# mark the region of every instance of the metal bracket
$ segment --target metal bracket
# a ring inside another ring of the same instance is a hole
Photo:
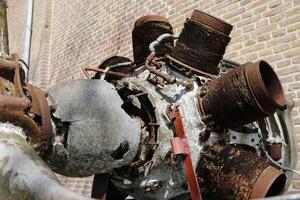
[[[185,155],[189,154],[189,152],[187,140],[186,138],[174,137],[175,138],[171,139],[171,143],[172,149],[174,155]]]
[[[194,200],[201,200],[201,194],[199,185],[195,171],[194,171],[191,158],[187,140],[185,135],[183,123],[181,115],[179,109],[178,110],[179,105],[174,106],[170,105],[168,105],[166,110],[166,114],[172,123],[174,127],[175,131],[175,138],[174,138],[170,141],[174,151],[173,153],[176,155],[182,154],[185,155],[183,162],[184,169],[188,184],[190,193],[191,193],[191,199]]]

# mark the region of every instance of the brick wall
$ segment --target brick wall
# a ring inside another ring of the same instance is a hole
[[[27,7],[26,0],[15,0],[13,1],[8,1],[7,4],[7,8],[8,28],[9,48],[11,53],[12,52],[17,53],[21,58],[23,54],[23,43],[25,35],[25,22]]]
[[[143,15],[150,14],[162,15],[168,17],[177,35],[181,31],[185,18],[190,16],[193,9],[198,9],[211,14],[231,23],[234,27],[231,35],[232,39],[226,53],[225,58],[232,59],[240,63],[264,59],[272,65],[280,77],[283,84],[286,95],[292,97],[296,103],[293,112],[298,145],[300,148],[300,117],[299,113],[300,101],[300,0],[187,0],[183,1],[169,0],[85,0],[35,0],[33,30],[33,37],[30,63],[31,67],[30,78],[34,83],[46,88],[56,83],[70,79],[84,78],[81,67],[98,65],[105,57],[117,54],[132,58],[131,43],[131,32],[135,20]],[[23,39],[22,34],[25,7],[24,0],[8,0],[10,51],[20,53]],[[296,189],[300,189],[300,179],[296,177],[292,185]],[[67,178],[63,183],[69,182]],[[78,179],[71,183],[77,183]],[[300,164],[296,167],[300,169]]]

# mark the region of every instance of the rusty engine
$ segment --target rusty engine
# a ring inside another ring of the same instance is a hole
[[[281,83],[270,65],[265,61],[241,64],[223,58],[226,47],[230,41],[231,25],[221,20],[195,9],[190,18],[186,19],[183,29],[178,37],[173,35],[173,28],[166,18],[159,16],[143,16],[135,22],[132,34],[134,62],[129,58],[115,55],[106,59],[97,67],[89,67],[82,69],[89,80],[74,80],[51,87],[46,93],[26,82],[16,56],[11,56],[10,60],[1,59],[0,79],[1,87],[0,105],[1,113],[0,118],[3,123],[8,122],[23,129],[24,136],[53,171],[66,176],[83,177],[95,174],[92,197],[124,200],[128,196],[139,199],[252,199],[280,195],[289,187],[296,161],[290,112],[293,105],[292,100],[285,99]]]

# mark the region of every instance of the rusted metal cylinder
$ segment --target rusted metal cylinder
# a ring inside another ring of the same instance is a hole
[[[215,29],[227,35],[229,35],[232,30],[233,26],[222,20],[208,14],[198,10],[194,10],[192,14],[191,19],[195,20],[199,22]]]
[[[185,23],[182,31],[179,36],[178,40],[174,49],[171,55],[173,57],[184,63],[189,65],[194,68],[213,74],[217,74],[218,72],[217,67],[225,52],[225,49],[231,38],[230,39],[229,35],[232,29],[231,25],[221,20],[202,12],[198,11],[194,11],[191,19],[187,19]]]
[[[283,191],[287,177],[279,170],[275,168],[265,159],[256,155],[256,154],[250,152],[236,147],[228,146],[215,145],[206,148],[201,158],[196,172],[203,182],[201,185],[205,187],[202,191],[206,194],[203,196],[207,196],[211,199],[238,199],[243,200],[261,198],[278,195]]]
[[[198,108],[203,121],[208,125],[211,125],[213,129],[235,128],[248,123],[262,119],[273,114],[277,109],[285,107],[286,104],[282,87],[280,81],[270,65],[264,61],[259,61],[255,63],[247,63],[232,70],[220,77],[212,81],[205,86],[200,93],[198,100],[199,105]]]
[[[144,62],[150,53],[149,48],[150,43],[154,41],[161,35],[165,33],[173,34],[173,29],[168,20],[164,17],[160,16],[149,15],[140,18],[136,21],[132,33],[133,51],[134,61],[136,64],[140,64]],[[166,39],[164,43],[160,44],[156,48],[156,56],[161,56],[171,52],[173,45],[173,39],[169,38],[170,39]]]
[[[282,155],[281,153],[282,149],[282,144],[280,143],[271,143],[267,142],[266,144],[266,148],[268,152],[268,153],[271,157],[272,159],[276,160],[276,161],[280,159]]]

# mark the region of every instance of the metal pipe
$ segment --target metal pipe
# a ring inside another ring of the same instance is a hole
[[[203,120],[207,125],[211,125],[214,130],[217,131],[227,128],[233,128],[241,126],[251,122],[259,120],[271,115],[277,110],[286,106],[282,86],[276,74],[268,63],[264,61],[259,61],[255,63],[247,63],[232,70],[220,77],[210,82],[201,89],[198,101],[199,99],[199,104],[198,108]]]
[[[126,66],[134,63],[130,62],[123,62],[121,63],[117,63],[117,64],[106,67],[103,73],[102,74],[100,79],[103,80],[105,80],[106,75],[111,69],[123,66]]]
[[[155,52],[155,47],[160,44],[163,40],[170,38],[175,39],[176,37],[171,34],[167,33],[160,35],[156,40],[151,43],[150,42],[149,48],[150,52]]]
[[[27,9],[27,13],[25,35],[24,43],[23,48],[23,59],[28,66],[29,66],[30,58],[30,52],[31,40],[32,28],[33,10],[34,1],[32,0],[28,0]],[[23,68],[25,73],[26,78],[28,78],[28,74],[29,70],[27,68]]]
[[[91,199],[79,195],[66,189],[58,180],[55,175],[27,142],[22,129],[11,124],[7,123],[0,123],[0,195],[0,199],[12,199],[35,200],[51,200],[55,199],[76,200],[86,200]]]
[[[105,73],[116,77],[124,78],[129,76],[128,75],[123,73],[111,71],[108,71]],[[88,71],[93,71],[97,72],[104,73],[105,70],[104,69],[89,67],[87,67],[83,69],[85,72]]]
[[[9,71],[13,71],[14,70],[18,67],[18,63],[14,61],[10,60],[8,60],[0,58],[0,70],[4,69]]]
[[[286,181],[286,177],[281,171],[276,168],[267,160],[253,153],[240,148],[228,145],[224,146],[216,144],[205,148],[202,154],[197,170],[198,176],[200,176],[203,181],[201,185],[205,186],[205,192],[204,196],[210,199],[241,199],[241,200],[262,198],[270,196],[275,196],[281,194],[284,189]]]

